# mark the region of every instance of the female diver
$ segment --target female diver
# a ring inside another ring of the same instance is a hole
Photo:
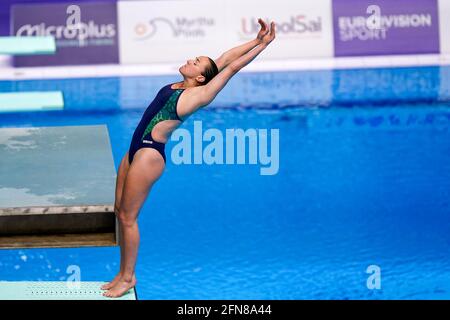
[[[201,108],[210,104],[217,95],[234,75],[259,55],[275,39],[275,25],[272,21],[269,28],[262,19],[257,19],[261,27],[255,39],[227,51],[214,61],[209,57],[201,56],[188,60],[186,64],[180,67],[179,71],[183,77],[183,81],[166,85],[159,91],[154,99],[145,111],[134,133],[129,150],[122,159],[118,170],[115,195],[115,213],[119,221],[120,265],[120,271],[111,282],[102,286],[101,290],[107,290],[103,295],[109,297],[119,297],[136,285],[135,268],[140,238],[137,221],[138,214],[152,187],[162,174],[165,167],[166,160],[164,147],[172,132],[188,117]]]

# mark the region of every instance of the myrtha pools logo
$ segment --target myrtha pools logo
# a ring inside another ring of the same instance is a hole
[[[200,17],[191,19],[184,17],[179,17],[172,19],[161,17],[156,17],[145,23],[141,22],[136,24],[134,31],[137,40],[146,40],[156,36],[158,34],[161,36],[170,36],[174,38],[178,38],[193,39],[205,37],[209,28],[214,27],[216,23],[213,18]]]

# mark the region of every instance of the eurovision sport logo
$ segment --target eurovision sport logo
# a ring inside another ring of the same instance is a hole
[[[407,54],[434,53],[439,53],[439,28],[437,0],[417,0],[413,1],[405,0],[333,0],[333,20],[335,56]]]

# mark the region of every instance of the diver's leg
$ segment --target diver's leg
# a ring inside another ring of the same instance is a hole
[[[122,276],[120,280],[108,291],[104,295],[110,297],[118,297],[122,295],[136,284],[135,273],[135,267],[140,239],[137,218],[140,210],[147,197],[150,190],[154,183],[159,179],[163,172],[165,165],[164,160],[157,150],[150,148],[141,148],[135,155],[132,163],[128,171],[124,185],[119,212],[119,220],[122,230],[124,253],[124,259]]]
[[[129,168],[128,151],[121,161],[118,171],[116,181],[115,197],[114,210],[118,219],[119,217],[119,211],[122,195],[123,188],[126,176]],[[107,290],[114,286],[120,279],[122,274],[124,252],[122,242],[122,229],[119,224],[119,234],[120,256],[120,269],[118,273],[112,281],[106,284],[101,287],[102,290]]]

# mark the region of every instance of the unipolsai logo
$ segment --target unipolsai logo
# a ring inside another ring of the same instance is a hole
[[[216,24],[215,18],[203,17],[192,18],[184,17],[177,17],[172,19],[164,17],[156,17],[146,22],[138,22],[134,28],[135,40],[147,40],[156,37],[166,38],[169,37],[181,39],[196,39],[206,37],[209,30],[213,28]]]
[[[287,19],[278,19],[275,23],[276,29],[278,34],[283,37],[305,37],[321,35],[323,27],[322,22],[322,16],[317,16],[311,17],[305,14],[297,14],[286,18]],[[252,17],[245,17],[241,19],[241,36],[245,38],[254,36],[259,30],[259,25],[256,18]],[[265,22],[269,25],[272,20],[265,18]]]

